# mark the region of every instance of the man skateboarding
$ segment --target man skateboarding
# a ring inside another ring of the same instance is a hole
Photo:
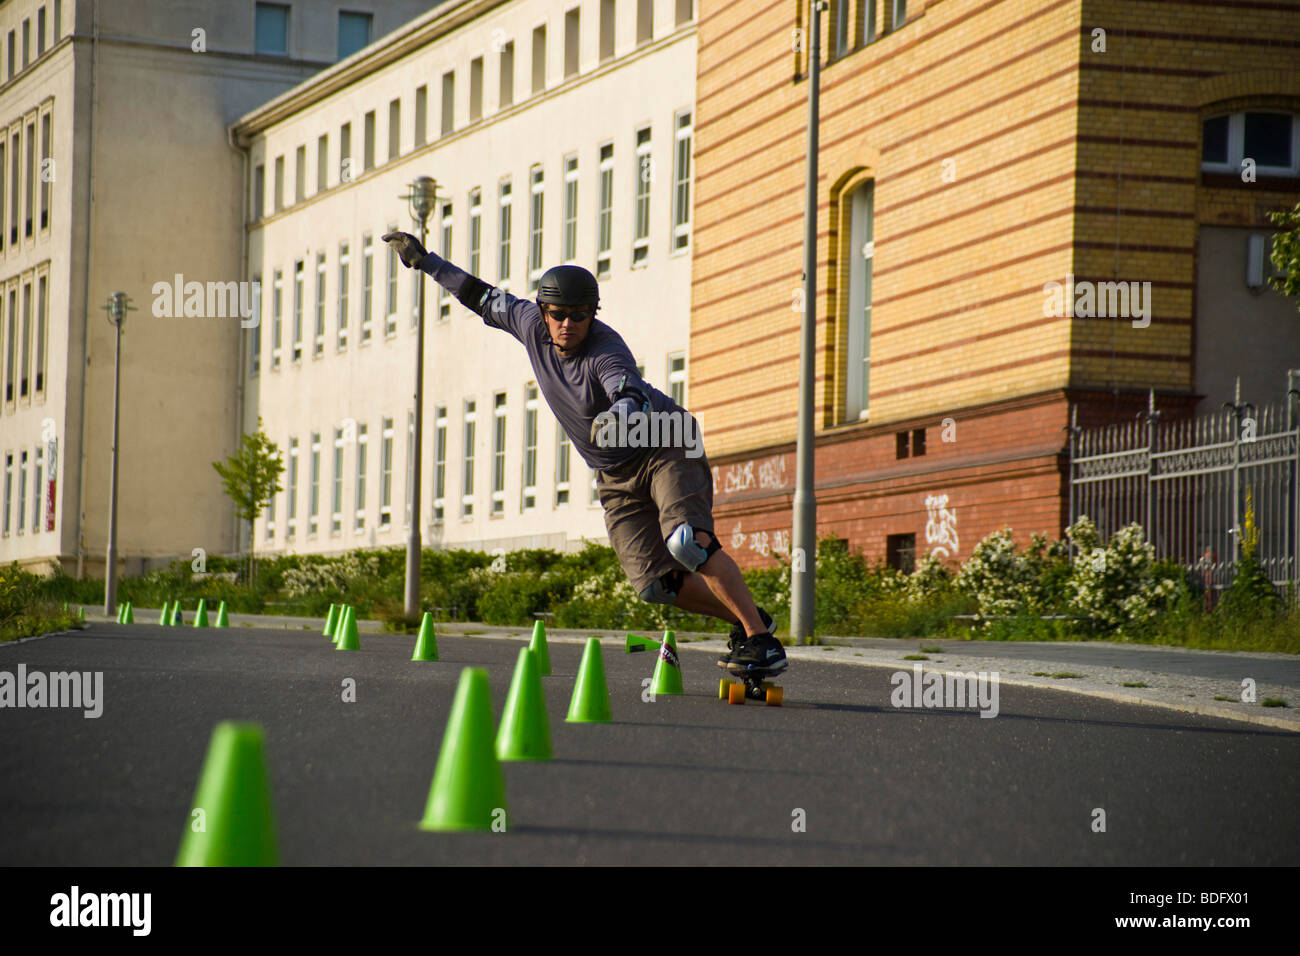
[[[489,326],[509,332],[525,346],[540,390],[576,450],[594,471],[611,545],[640,599],[710,616],[732,623],[728,654],[719,660],[731,669],[764,668],[774,674],[787,667],[786,656],[767,613],[756,607],[739,569],[713,535],[711,470],[698,442],[699,431],[694,419],[668,396],[642,381],[631,353],[619,334],[594,316],[599,307],[598,284],[589,271],[573,264],[554,267],[541,276],[536,301],[518,298],[471,275],[436,254],[427,252],[413,235],[395,231],[383,236],[407,267],[423,270]],[[647,435],[674,434],[681,440],[661,442],[647,440]],[[676,432],[653,428],[655,423],[676,420]]]

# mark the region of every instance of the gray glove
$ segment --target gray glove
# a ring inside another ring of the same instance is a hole
[[[383,240],[391,245],[407,268],[418,267],[428,253],[413,235],[402,232],[393,232],[382,236]]]
[[[637,413],[644,412],[647,406],[643,406],[631,397],[625,397],[613,403],[608,411],[599,413],[593,420],[590,432],[590,440],[593,445],[602,448],[617,446],[616,438],[620,433],[626,435],[631,425],[632,416]]]

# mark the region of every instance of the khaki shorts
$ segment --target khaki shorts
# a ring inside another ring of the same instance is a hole
[[[603,509],[610,542],[635,590],[642,592],[667,572],[686,570],[668,551],[665,540],[680,523],[689,523],[695,530],[713,534],[713,484],[712,473],[706,457],[687,458],[682,448],[650,448],[645,455],[615,470],[596,472],[597,489]]]

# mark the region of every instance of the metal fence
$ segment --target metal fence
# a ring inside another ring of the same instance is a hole
[[[1077,408],[1072,409],[1070,452],[1070,524],[1085,514],[1095,522],[1103,541],[1120,528],[1134,522],[1141,524],[1159,559],[1173,559],[1200,576],[1208,590],[1221,590],[1231,583],[1240,551],[1249,498],[1258,535],[1257,557],[1275,585],[1284,588],[1297,582],[1297,560],[1300,555],[1300,422],[1296,391],[1289,389],[1285,403],[1257,408],[1241,401],[1239,388],[1237,400],[1220,412],[1197,418],[1162,423],[1150,395],[1147,410],[1129,423],[1089,429],[1076,428]]]

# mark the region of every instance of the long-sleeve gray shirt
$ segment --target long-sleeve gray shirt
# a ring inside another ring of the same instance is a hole
[[[505,291],[488,285],[432,252],[419,265],[441,286],[482,317],[486,325],[509,332],[524,345],[542,395],[582,458],[594,469],[611,469],[645,453],[643,448],[599,447],[591,441],[591,425],[596,416],[609,409],[621,392],[638,391],[649,401],[652,412],[682,411],[671,398],[644,382],[639,374],[633,356],[620,335],[603,322],[593,319],[588,335],[575,355],[563,357],[552,342],[539,306],[533,300],[521,299]]]

